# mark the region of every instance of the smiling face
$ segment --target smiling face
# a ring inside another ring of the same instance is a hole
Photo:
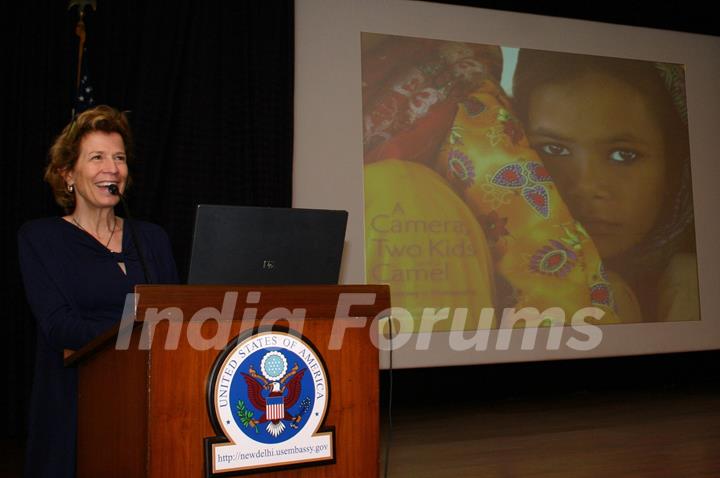
[[[585,73],[575,78],[546,83],[536,88],[529,97],[527,113],[528,120],[527,129],[531,145],[538,153],[553,177],[562,196],[574,217],[586,228],[604,260],[617,256],[643,241],[658,219],[666,192],[666,157],[664,136],[660,122],[651,110],[642,92],[615,77],[600,73]]]
[[[114,183],[123,194],[128,176],[125,147],[121,134],[96,131],[88,134],[81,141],[79,155],[74,167],[65,176],[65,180],[68,185],[73,185],[75,189],[76,208],[88,208],[92,209],[113,207],[119,202],[119,197],[109,193],[107,186]]]

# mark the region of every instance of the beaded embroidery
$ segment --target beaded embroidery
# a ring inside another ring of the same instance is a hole
[[[538,273],[562,278],[566,276],[574,267],[577,260],[577,255],[558,241],[550,240],[550,245],[547,245],[538,250],[532,257],[530,261],[530,270]]]
[[[489,181],[493,184],[505,188],[511,188],[513,189],[522,188],[521,195],[530,206],[544,218],[550,217],[550,201],[547,189],[544,185],[538,183],[552,181],[551,177],[543,165],[537,162],[530,162],[522,163],[518,162],[504,166],[497,171]]]

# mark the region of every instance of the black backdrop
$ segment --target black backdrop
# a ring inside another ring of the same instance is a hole
[[[159,223],[170,233],[181,277],[186,273],[195,204],[202,203],[289,206],[291,199],[294,43],[292,1],[246,1],[208,2],[185,0],[166,2],[135,0],[97,0],[97,11],[86,10],[88,72],[96,101],[129,111],[136,142],[136,161],[130,165],[135,185],[127,192],[133,216]],[[27,398],[29,394],[34,348],[34,327],[19,276],[15,237],[18,227],[28,219],[61,214],[41,176],[52,139],[70,119],[77,62],[77,38],[74,31],[78,8],[68,11],[68,1],[59,0],[10,3],[0,13],[5,38],[3,42],[2,106],[0,117],[2,244],[2,352],[3,391],[0,406],[1,430],[5,436],[23,436]]]
[[[181,275],[186,272],[194,205],[200,202],[286,206],[290,205],[292,164],[293,6],[291,1],[250,0],[219,2],[192,1],[98,0],[98,11],[87,14],[89,72],[97,101],[131,111],[131,122],[136,135],[137,160],[131,167],[135,183],[128,197],[135,216],[162,224],[170,234]],[[0,97],[1,208],[3,225],[0,229],[2,322],[0,356],[4,386],[0,406],[0,437],[22,440],[34,349],[34,328],[18,275],[15,233],[24,220],[60,213],[41,178],[51,139],[70,118],[78,41],[73,32],[77,10],[67,11],[67,0],[39,0],[5,4],[0,14],[1,50]],[[698,353],[582,361],[473,367],[472,375],[500,395],[538,391],[655,384],[671,387],[681,382],[717,380],[718,352]],[[589,8],[585,5],[557,7],[541,1],[447,1],[483,7],[580,18],[717,35],[720,31],[712,15],[678,2],[653,5],[651,11],[604,4]],[[398,399],[417,400],[414,385],[427,378],[427,371],[411,371],[396,375]],[[467,378],[467,368],[441,372]]]

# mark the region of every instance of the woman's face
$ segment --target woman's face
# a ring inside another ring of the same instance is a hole
[[[81,208],[88,207],[93,208],[114,207],[120,199],[109,192],[108,185],[112,184],[116,185],[122,194],[127,180],[128,172],[124,142],[120,134],[100,132],[95,131],[88,134],[81,141],[78,159],[72,171],[66,174],[65,179],[68,184],[73,184],[75,188],[76,206]]]
[[[528,112],[528,136],[532,147],[538,152],[554,179],[561,195],[575,218],[582,223],[592,238],[603,258],[608,259],[627,251],[644,239],[657,220],[666,190],[666,163],[663,133],[658,119],[654,117],[640,91],[622,81],[601,73],[587,73],[582,76],[562,82],[545,84],[537,88],[530,97]]]

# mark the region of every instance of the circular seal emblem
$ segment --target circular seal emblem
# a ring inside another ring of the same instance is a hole
[[[322,358],[307,339],[289,332],[274,330],[252,332],[231,342],[216,360],[208,382],[208,406],[210,417],[219,436],[206,439],[206,453],[207,475],[212,476],[263,468],[284,467],[308,464],[322,464],[334,461],[333,430],[321,430],[329,402],[329,390],[328,378]]]

